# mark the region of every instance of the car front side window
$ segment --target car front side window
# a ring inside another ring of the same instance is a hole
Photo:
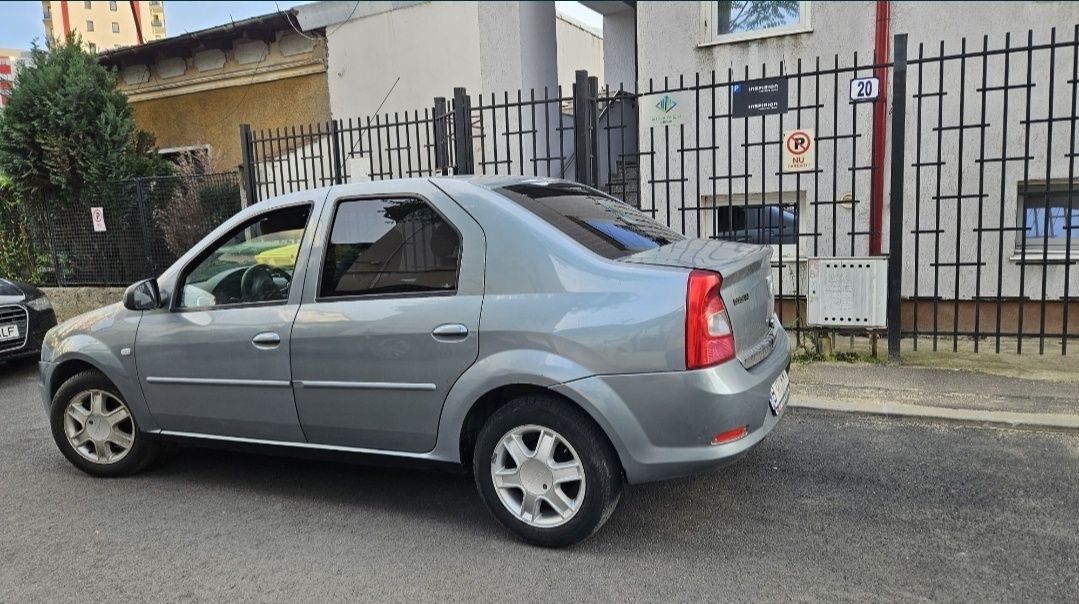
[[[186,274],[181,283],[178,307],[186,309],[203,309],[234,305],[286,301],[291,287],[299,250],[310,212],[309,205],[273,211],[249,221],[212,246]]]

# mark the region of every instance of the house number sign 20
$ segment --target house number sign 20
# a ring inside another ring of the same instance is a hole
[[[879,97],[880,89],[880,83],[878,78],[874,77],[868,77],[864,78],[855,78],[850,81],[850,101],[853,103],[871,101],[875,100]]]

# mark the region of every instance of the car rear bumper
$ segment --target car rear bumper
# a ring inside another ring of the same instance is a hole
[[[789,339],[783,329],[778,329],[774,349],[768,357],[747,370],[736,361],[701,370],[595,376],[558,385],[553,389],[579,402],[587,408],[610,436],[620,456],[629,483],[639,483],[685,476],[735,460],[760,442],[778,423],[781,416],[773,414],[769,401],[771,386],[783,371],[789,369],[790,355]],[[747,435],[727,444],[711,445],[715,435],[744,426]]]

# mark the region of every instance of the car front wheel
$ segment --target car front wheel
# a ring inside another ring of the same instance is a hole
[[[124,398],[106,376],[96,370],[88,370],[75,375],[62,384],[53,399],[50,420],[54,440],[64,456],[79,469],[94,476],[115,477],[135,473],[153,461],[157,454],[159,444],[140,431],[136,420]]]
[[[477,487],[489,510],[502,525],[526,541],[542,546],[559,547],[575,544],[596,532],[606,521],[617,505],[622,491],[622,472],[616,453],[598,426],[580,409],[555,397],[539,395],[518,398],[495,412],[484,425],[477,440],[473,463]]]

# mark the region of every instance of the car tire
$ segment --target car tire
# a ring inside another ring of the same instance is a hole
[[[62,454],[77,468],[95,477],[117,477],[130,475],[143,469],[153,462],[159,454],[160,444],[155,438],[141,431],[125,399],[108,378],[98,370],[88,370],[77,374],[63,383],[53,398],[50,413],[50,426],[55,441]]]
[[[581,409],[554,396],[530,395],[512,400],[489,417],[478,435],[473,458],[473,468],[478,490],[488,509],[500,524],[526,542],[547,547],[562,547],[575,544],[594,534],[608,519],[618,504],[623,489],[623,473],[617,454],[599,426]]]

